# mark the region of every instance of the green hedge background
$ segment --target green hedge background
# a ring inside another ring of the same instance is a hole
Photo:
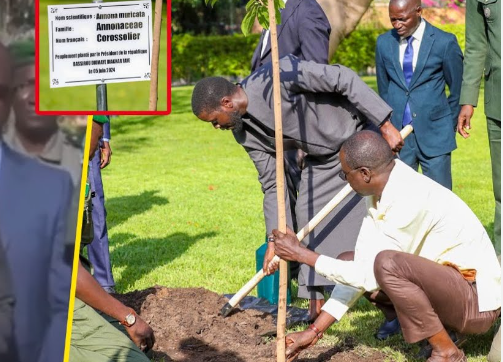
[[[185,34],[172,36],[172,81],[194,82],[204,77],[215,75],[233,77],[246,77],[249,73],[253,51],[260,38],[260,34],[255,34],[245,37],[241,35],[227,36],[195,36]],[[330,63],[339,63],[351,68],[361,74],[365,74],[368,67],[373,68],[375,64],[374,55],[377,36],[383,33],[388,29],[360,28],[353,32],[341,43]],[[465,25],[439,25],[442,30],[455,34],[462,49],[464,50],[465,36]]]

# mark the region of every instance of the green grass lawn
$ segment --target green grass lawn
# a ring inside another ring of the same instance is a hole
[[[92,1],[60,0],[40,0],[40,16],[39,20],[40,28],[40,110],[45,111],[96,111],[96,85],[58,88],[49,88],[49,48],[47,5],[73,4],[80,3],[88,3]],[[149,106],[150,81],[141,81],[139,82],[115,83],[107,85],[108,103],[109,110],[116,111],[147,111]],[[166,5],[164,3],[160,47],[158,78],[158,98],[157,111],[163,111],[167,110],[167,84],[166,80],[167,70],[166,52],[167,46],[166,21]],[[155,2],[151,2],[153,8]]]
[[[262,194],[254,166],[244,150],[235,141],[230,132],[213,130],[209,124],[197,121],[190,111],[190,98],[192,87],[173,88],[173,113],[167,117],[121,117],[112,120],[112,138],[113,159],[111,165],[103,171],[113,269],[118,291],[123,292],[146,288],[156,284],[172,287],[203,287],[218,293],[234,293],[255,274],[255,251],[264,241],[264,226],[262,208]],[[492,231],[492,215],[494,207],[491,185],[489,153],[483,109],[477,109],[474,120],[472,135],[468,140],[458,139],[459,149],[453,153],[454,191],[470,205],[487,229]],[[362,300],[340,323],[332,327],[320,343],[334,345],[351,336],[356,342],[358,352],[364,354],[372,347],[381,350],[393,361],[412,360],[419,347],[405,344],[401,336],[396,336],[385,342],[377,342],[372,335],[383,319],[370,304]],[[470,361],[484,361],[490,345],[491,335],[472,337],[465,349]],[[375,86],[375,79],[365,78],[368,83]],[[306,305],[296,300],[295,305]]]

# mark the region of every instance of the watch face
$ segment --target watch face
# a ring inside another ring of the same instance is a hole
[[[134,324],[136,319],[134,313],[133,315],[132,313],[127,316],[126,316],[125,320],[128,325],[130,326]]]

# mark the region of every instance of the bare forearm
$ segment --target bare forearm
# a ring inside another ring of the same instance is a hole
[[[337,321],[336,318],[335,318],[328,313],[324,311],[321,311],[321,312],[317,319],[313,323],[316,328],[322,332],[325,332],[333,323]]]
[[[122,321],[126,315],[130,314],[130,309],[106,292],[102,288],[88,271],[79,263],[76,291],[76,297],[80,299],[87,304],[92,307],[120,321]]]
[[[296,260],[300,263],[308,265],[312,267],[314,267],[318,258],[321,255],[317,253],[300,245],[297,253],[296,254]]]

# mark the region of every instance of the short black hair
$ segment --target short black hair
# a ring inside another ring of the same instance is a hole
[[[207,77],[198,82],[195,86],[192,95],[192,111],[196,116],[200,115],[203,111],[208,112],[214,111],[219,107],[221,99],[226,96],[232,96],[237,90],[237,85],[236,85],[221,77]]]
[[[364,166],[374,170],[391,162],[394,157],[394,155],[387,141],[379,134],[373,131],[365,130],[354,134],[345,141],[341,148],[345,155],[345,160],[348,166],[352,169],[356,169]]]

